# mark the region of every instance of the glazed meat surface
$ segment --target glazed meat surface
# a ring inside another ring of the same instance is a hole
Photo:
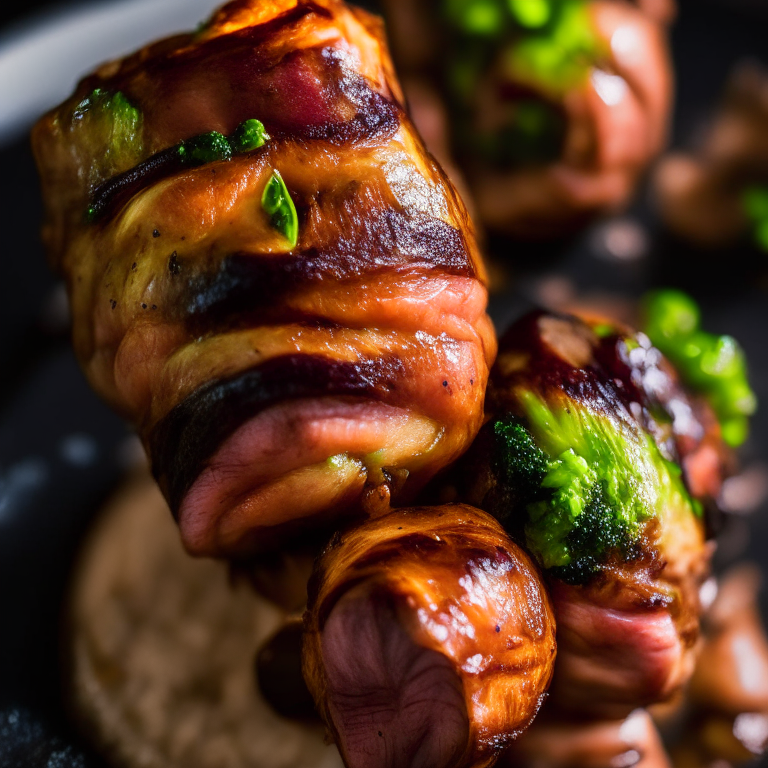
[[[68,280],[77,354],[94,388],[138,427],[160,485],[179,520],[185,545],[195,555],[234,555],[269,547],[296,528],[362,512],[367,487],[385,485],[396,500],[407,501],[429,477],[463,452],[480,427],[487,372],[495,354],[495,339],[487,316],[483,269],[464,207],[406,118],[378,19],[335,0],[237,0],[221,9],[199,32],[158,42],[123,60],[105,65],[81,83],[72,98],[38,122],[32,137],[48,210],[44,234],[52,261]]]
[[[555,628],[549,601],[535,566],[490,516],[461,504],[393,511],[337,536],[319,560],[310,589],[310,601],[305,619],[304,676],[349,768],[475,766],[490,765],[499,751],[530,725],[543,700],[555,659]]]
[[[686,682],[693,670],[699,625],[699,588],[707,576],[710,549],[706,541],[704,507],[719,490],[727,457],[716,420],[706,404],[686,394],[670,365],[643,335],[605,323],[590,325],[574,317],[537,312],[522,319],[505,335],[489,389],[490,420],[466,460],[462,475],[469,480],[465,498],[496,515],[539,561],[548,576],[558,628],[559,658],[552,689],[552,706],[577,715],[619,720],[637,707],[668,698]]]
[[[673,85],[666,24],[674,14],[674,4],[665,0],[631,3],[624,0],[557,0],[536,4],[513,0],[494,16],[482,2],[451,3],[444,0],[387,0],[393,46],[418,126],[425,137],[449,135],[452,156],[466,179],[480,221],[492,231],[520,238],[545,239],[565,235],[598,214],[621,207],[630,200],[640,175],[666,143]],[[437,82],[450,116],[446,118],[424,85]],[[447,150],[436,140],[433,151],[445,163]],[[446,124],[436,131],[435,123]]]

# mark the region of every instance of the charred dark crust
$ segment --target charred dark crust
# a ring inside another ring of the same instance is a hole
[[[347,237],[285,256],[236,253],[225,258],[215,272],[191,278],[183,287],[178,301],[173,303],[184,313],[177,320],[188,323],[192,334],[216,332],[238,326],[250,326],[256,321],[285,320],[285,298],[301,290],[325,282],[340,284],[367,277],[424,271],[431,275],[442,273],[454,276],[474,278],[475,272],[464,237],[458,230],[443,221],[424,215],[413,215],[391,210],[382,210],[369,217],[365,227],[351,231]]]
[[[492,373],[489,400],[495,413],[511,412],[518,416],[514,387],[521,384],[533,391],[554,395],[559,393],[569,399],[589,405],[592,409],[617,414],[624,414],[653,437],[663,456],[677,463],[698,444],[707,431],[706,415],[699,404],[685,392],[670,364],[655,350],[638,355],[637,361],[628,362],[620,350],[621,342],[630,335],[621,329],[600,339],[586,323],[573,316],[537,311],[528,315],[515,324],[500,342],[500,361],[508,354],[518,355],[521,361],[520,368],[510,373],[505,371],[503,363]],[[570,327],[575,345],[587,344],[586,358],[577,365],[552,349],[544,340],[541,330],[541,321],[546,318],[555,319]],[[681,407],[688,408],[692,417],[687,421],[699,435],[692,446],[690,435],[677,432],[675,413]]]
[[[91,192],[86,219],[91,223],[114,216],[132,197],[160,182],[194,167],[184,162],[177,145],[156,153],[127,171],[112,177],[98,186]],[[381,101],[368,113],[359,114],[353,121],[310,127],[304,132],[294,132],[290,135],[276,133],[275,140],[285,140],[322,141],[329,144],[342,145],[369,139],[376,135],[381,139],[395,134],[400,125],[400,115],[393,105],[378,94],[370,91],[370,98],[374,101]]]
[[[142,63],[142,82],[169,81],[168,86],[187,68],[199,66],[221,57],[223,70],[240,70],[239,62],[255,77],[265,77],[277,70],[300,66],[317,73],[318,78],[327,83],[329,101],[336,106],[342,105],[354,114],[349,118],[313,123],[283,125],[275,98],[284,97],[268,87],[262,89],[264,95],[259,114],[243,114],[227,131],[234,131],[238,122],[256,117],[263,121],[270,135],[276,140],[321,141],[337,146],[369,142],[394,135],[400,126],[403,115],[400,105],[372,89],[367,79],[344,68],[336,49],[316,47],[291,52],[275,63],[258,48],[283,28],[297,23],[310,13],[332,19],[328,10],[309,2],[304,3],[265,24],[236,31],[196,46],[188,52],[175,50]],[[182,171],[183,163],[175,145],[156,153],[135,167],[103,183],[91,192],[89,219],[95,220],[112,213],[134,195],[153,184]],[[133,68],[128,59],[123,71],[106,82],[96,77],[86,79],[77,91],[85,93],[94,87],[125,91],[141,108],[143,99],[132,95]],[[152,137],[152,113],[145,133]],[[177,141],[184,141],[191,136],[179,136]],[[246,57],[241,63],[237,56]]]
[[[178,515],[181,502],[210,459],[229,437],[245,422],[269,407],[283,401],[311,397],[334,396],[355,396],[381,400],[392,395],[404,373],[402,362],[396,359],[368,359],[353,363],[336,361],[324,357],[305,355],[289,355],[273,359],[228,379],[211,382],[203,386],[170,411],[155,427],[149,440],[153,473],[164,492],[174,514]]]
[[[333,14],[323,7],[311,2],[300,2],[297,6],[260,25],[255,25],[238,30],[226,35],[218,36],[200,45],[195,45],[195,35],[187,34],[165,39],[138,51],[124,59],[118,73],[106,81],[97,74],[85,78],[78,86],[77,94],[85,95],[96,87],[109,87],[120,91],[130,83],[130,79],[139,70],[150,73],[155,77],[161,76],[169,70],[192,65],[209,57],[227,53],[233,42],[238,39],[255,47],[262,43],[266,42],[284,27],[295,25],[311,13],[331,19]],[[182,46],[189,48],[180,52]]]
[[[112,177],[95,188],[91,194],[87,215],[88,222],[94,223],[114,212],[140,191],[183,170],[183,163],[177,147],[171,147],[150,157],[130,170]]]
[[[540,327],[540,320],[551,317],[573,326],[575,338],[580,342],[584,339],[577,331],[583,328],[589,330],[580,320],[566,315],[535,311],[518,320],[500,342],[500,363],[492,373],[493,386],[491,390],[492,406],[498,411],[514,410],[515,394],[510,392],[511,386],[524,383],[533,391],[548,392],[562,391],[567,396],[580,401],[603,400],[604,394],[598,384],[597,371],[593,370],[595,364],[594,349],[597,345],[597,336],[585,365],[574,366],[573,362],[552,351],[543,340]],[[521,355],[521,364],[510,373],[505,367],[503,356],[510,353]]]

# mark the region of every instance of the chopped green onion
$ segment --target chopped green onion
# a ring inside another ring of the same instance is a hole
[[[664,290],[648,295],[644,301],[645,310],[648,326],[645,331],[652,340],[656,338],[673,339],[692,334],[699,326],[701,320],[699,307],[693,299],[683,292],[674,290]]]
[[[271,225],[288,240],[291,248],[295,248],[298,241],[298,215],[291,196],[279,171],[275,170],[266,185],[263,193],[261,203],[264,210],[270,217]]]
[[[235,151],[241,153],[247,152],[262,147],[270,138],[262,122],[256,119],[251,119],[243,122],[239,125],[232,137],[232,144]]]
[[[229,161],[232,157],[232,148],[227,137],[216,131],[198,135],[182,142],[179,146],[178,153],[183,162],[192,165],[201,165],[218,161]]]

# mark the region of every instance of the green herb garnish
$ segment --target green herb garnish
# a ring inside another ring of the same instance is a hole
[[[458,151],[500,166],[538,165],[554,161],[562,152],[567,126],[561,106],[563,95],[572,88],[588,84],[591,72],[608,52],[596,28],[588,0],[441,0],[442,16],[451,37],[451,50],[444,63],[444,82],[452,103],[454,120],[453,137]],[[486,91],[478,86],[485,82],[500,90],[509,85],[513,92],[532,91],[533,97],[516,96],[500,103],[491,124],[481,127],[477,121],[478,97]]]
[[[588,5],[581,0],[560,0],[558,11],[551,25],[538,33],[532,33],[509,45],[505,58],[507,70],[512,78],[543,89],[551,94],[560,94],[587,81],[589,73],[596,60],[599,47],[597,35],[594,29]]]
[[[140,160],[143,149],[143,118],[141,112],[133,106],[122,92],[111,93],[98,87],[75,106],[71,116],[72,144],[74,151],[80,153],[92,163],[88,181],[90,187],[115,174],[128,170]]]
[[[210,163],[230,161],[235,154],[242,154],[262,147],[270,138],[261,122],[255,119],[249,119],[240,124],[232,135],[228,137],[216,131],[200,134],[185,140],[136,166],[141,159],[140,144],[130,162],[124,160],[122,172],[132,168],[132,183],[135,189],[144,175],[165,165],[168,173],[178,172],[180,166],[196,167]],[[140,122],[140,115],[120,93],[111,96],[98,89],[77,106],[73,113],[73,121],[86,122],[109,106],[111,144],[100,154],[109,161],[110,151],[115,152],[116,131],[114,125],[128,125],[131,120]],[[115,174],[103,174],[104,166],[95,164],[91,170],[95,180],[91,185],[91,200],[86,212],[86,221],[94,222],[101,216],[109,202],[111,189],[104,181]],[[103,134],[103,120],[95,126],[101,126]],[[134,125],[135,136],[140,135]],[[90,153],[90,160],[97,153]],[[88,134],[77,134],[84,137]]]
[[[460,30],[471,35],[484,36],[492,36],[497,34],[502,30],[506,17],[503,3],[498,0],[444,0],[444,11],[447,19]]]
[[[178,146],[178,153],[183,162],[195,165],[200,165],[220,161],[228,161],[236,154],[242,154],[264,146],[270,137],[261,121],[254,119],[250,119],[241,123],[230,137],[215,131],[198,135],[182,142]]]
[[[234,154],[242,154],[264,146],[270,137],[261,121],[254,119],[250,119],[241,123],[230,137],[215,131],[198,135],[185,141],[178,145],[178,153],[183,162],[193,165],[201,165],[213,162],[230,160]]]
[[[245,121],[239,125],[232,137],[231,143],[235,152],[244,153],[262,147],[270,138],[263,124],[258,119],[251,119]]]
[[[182,142],[178,147],[179,156],[183,163],[196,166],[219,161],[229,161],[232,157],[232,148],[227,137],[216,131],[198,135]]]
[[[653,343],[676,367],[686,384],[706,397],[716,414],[721,426],[724,440],[730,445],[736,447],[744,443],[749,433],[749,418],[757,410],[757,399],[750,386],[745,355],[737,341],[730,336],[716,336],[700,329],[701,315],[698,307],[691,297],[682,292],[673,290],[661,290],[648,295],[644,301],[646,324],[645,332]]]
[[[279,171],[275,170],[266,185],[261,200],[262,207],[269,216],[271,225],[287,239],[292,249],[296,247],[298,239],[298,215],[292,199]]]
[[[443,15],[459,39],[456,46],[456,59],[461,60],[471,51],[473,38],[486,38],[483,43],[486,66],[490,66],[499,53],[503,54],[505,66],[511,78],[541,88],[550,93],[559,94],[585,81],[599,54],[600,44],[586,0],[443,0]],[[488,46],[487,38],[495,38],[496,42]]]

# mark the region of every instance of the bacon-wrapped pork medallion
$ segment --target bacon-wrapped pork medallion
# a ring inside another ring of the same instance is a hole
[[[158,42],[121,61],[106,64],[80,83],[73,97],[42,119],[34,129],[33,144],[42,179],[47,213],[44,235],[51,258],[70,286],[76,352],[94,388],[139,428],[157,479],[179,520],[186,547],[195,554],[228,555],[263,547],[295,526],[359,511],[367,485],[384,485],[401,502],[464,450],[480,427],[487,372],[495,353],[495,339],[487,316],[483,269],[465,209],[406,118],[378,19],[335,0],[236,0],[222,8],[202,30]]]
[[[490,420],[467,458],[464,474],[470,488],[464,496],[495,515],[532,553],[548,575],[558,628],[559,657],[552,688],[552,706],[583,716],[620,720],[637,707],[668,698],[688,679],[693,666],[699,629],[699,590],[708,573],[710,549],[706,541],[705,508],[717,494],[730,455],[720,437],[720,425],[705,401],[686,394],[674,370],[645,336],[605,322],[588,323],[574,317],[536,312],[518,321],[504,338],[489,389]]]
[[[436,136],[435,153],[444,162],[447,151],[441,137],[447,134],[451,153],[468,182],[480,221],[494,232],[525,238],[550,238],[563,235],[594,216],[627,204],[640,176],[665,143],[671,107],[672,79],[666,24],[674,14],[674,4],[666,0],[633,3],[621,0],[386,0],[397,61],[403,72],[416,123],[427,139]],[[424,85],[438,81],[449,116],[448,122]],[[447,124],[439,131],[435,124]]]
[[[530,725],[543,700],[555,659],[555,628],[550,605],[536,567],[489,515],[463,505],[396,510],[336,536],[319,561],[310,588],[310,604],[305,619],[304,672],[308,684],[349,768],[435,768],[491,765],[499,751]]]

